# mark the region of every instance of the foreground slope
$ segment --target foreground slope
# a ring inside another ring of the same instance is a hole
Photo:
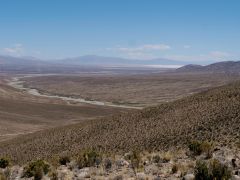
[[[73,155],[78,153],[82,150],[88,148],[95,148],[110,152],[126,152],[133,149],[144,150],[168,150],[172,148],[184,148],[192,140],[211,140],[220,145],[232,147],[239,144],[240,128],[240,83],[236,83],[229,85],[220,87],[172,102],[155,107],[145,109],[139,112],[128,113],[99,120],[86,121],[78,124],[44,131],[21,137],[5,142],[0,145],[0,156],[7,155],[16,162],[24,162],[38,158],[48,158],[58,154],[64,154]]]

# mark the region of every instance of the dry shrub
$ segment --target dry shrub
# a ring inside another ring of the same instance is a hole
[[[4,168],[8,167],[10,163],[9,159],[5,158],[0,158],[0,168]]]
[[[35,180],[41,180],[43,176],[44,175],[48,173],[50,169],[49,163],[48,165],[45,161],[41,160],[36,160],[38,161],[31,162],[26,166],[24,168],[23,177],[25,177],[29,178],[34,177]]]
[[[6,175],[1,172],[0,173],[0,180],[7,180],[6,176],[4,176]]]
[[[68,156],[63,156],[59,158],[59,162],[61,165],[65,165],[70,162],[70,157]]]
[[[189,150],[193,152],[194,155],[201,155],[202,153],[206,153],[206,157],[209,158],[213,157],[212,156],[213,147],[213,143],[212,142],[204,141],[205,142],[197,141],[192,141],[189,145]]]
[[[172,173],[174,174],[178,171],[178,167],[175,163],[172,168]]]
[[[78,156],[77,161],[78,166],[80,169],[86,167],[97,166],[101,163],[102,159],[102,155],[99,153],[93,150],[87,150],[89,151],[85,151]]]
[[[159,163],[161,161],[161,157],[159,155],[155,155],[152,157],[152,161],[155,163]]]
[[[207,162],[203,161],[197,161],[195,169],[195,179],[198,180],[226,180],[231,179],[232,175],[230,170],[229,170],[227,166],[219,162],[218,160],[214,159],[208,164]]]
[[[169,162],[172,158],[173,157],[172,152],[171,154],[168,150],[168,152],[164,153],[162,159],[164,163],[165,163]]]

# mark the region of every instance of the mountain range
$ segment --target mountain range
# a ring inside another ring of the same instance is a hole
[[[114,57],[110,57],[91,55],[85,55],[87,56],[82,56],[71,58],[58,59],[46,60],[42,60],[32,57],[20,57],[4,56],[0,56],[0,64],[3,65],[34,65],[51,64],[72,65],[87,65],[92,66],[90,65],[99,66],[133,66],[154,65],[176,65],[180,66],[185,65],[188,63],[163,58],[147,60],[131,59],[122,58]]]
[[[111,66],[124,66],[128,65],[133,66],[152,65],[179,65],[179,66],[188,64],[186,62],[182,62],[169,59],[160,58],[147,60],[135,59],[131,59],[115,57],[110,57],[91,55],[86,55],[88,56],[83,56],[72,58],[68,58],[57,60],[54,61],[56,62],[65,64],[82,65],[92,65]]]
[[[235,73],[233,74],[239,73],[240,69],[240,61],[229,61],[219,62],[207,65],[203,65],[189,64],[183,61],[177,61],[169,59],[165,59],[161,58],[157,59],[146,60],[130,59],[114,57],[108,57],[92,55],[82,56],[71,58],[60,59],[50,60],[43,60],[32,57],[23,57],[1,56],[0,54],[0,71],[17,70],[22,71],[28,69],[36,69],[40,72],[44,69],[49,69],[49,72],[51,68],[60,69],[70,69],[80,67],[92,67],[90,66],[97,67],[150,67],[175,68],[177,72],[191,72],[191,73],[195,72],[199,73],[201,72],[206,73],[206,72],[229,73]]]

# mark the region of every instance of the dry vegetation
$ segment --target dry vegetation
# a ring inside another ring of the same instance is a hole
[[[60,179],[64,180],[75,179],[119,180],[126,179],[138,180],[157,179],[175,180],[179,179],[190,180],[210,180],[214,179],[218,180],[229,179],[240,179],[240,155],[239,151],[228,149],[224,147],[216,147],[208,142],[198,142],[200,146],[209,144],[212,150],[211,153],[211,157],[208,156],[208,152],[205,148],[200,154],[196,154],[191,149],[187,150],[179,150],[172,152],[141,152],[133,151],[123,154],[125,155],[106,154],[91,150],[84,151],[76,157],[64,156],[57,157],[53,163],[45,160],[40,159],[29,162],[21,166],[17,165],[11,165],[11,160],[4,158],[0,158],[0,179],[6,179],[10,180],[31,178],[35,180],[46,179]]]
[[[84,99],[111,102],[117,104],[121,104],[137,106],[142,106],[157,105],[164,102],[178,99],[213,87],[223,85],[240,78],[236,76],[229,76],[225,74],[214,74],[182,73],[178,74],[174,73],[158,73],[156,74],[134,75],[95,75],[55,76],[26,78],[26,82],[25,85],[38,89],[46,93],[55,94],[65,96],[80,97]],[[64,84],[64,88],[62,88],[62,84]]]
[[[7,156],[15,162],[23,163],[38,158],[52,159],[54,155],[75,155],[85,149],[93,148],[103,152],[128,152],[134,149],[140,151],[149,150],[147,151],[167,150],[187,147],[190,141],[195,140],[210,140],[219,145],[231,147],[239,143],[240,129],[239,130],[240,118],[239,110],[240,108],[240,83],[233,84],[217,88],[172,102],[166,103],[156,107],[145,109],[139,112],[117,115],[99,120],[92,120],[73,125],[43,131],[20,137],[0,144],[0,156]]]

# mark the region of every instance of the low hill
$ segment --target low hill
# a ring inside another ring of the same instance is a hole
[[[133,149],[142,150],[166,150],[186,147],[191,140],[211,140],[218,144],[231,147],[239,143],[240,121],[240,83],[236,83],[223,86],[194,95],[172,102],[166,103],[156,107],[148,108],[138,112],[127,113],[99,120],[85,121],[76,125],[72,125],[38,132],[0,143],[0,156],[7,155],[15,162],[22,163],[38,158],[50,158],[56,155],[65,154],[74,155],[87,148],[93,148],[108,152],[128,152]]]
[[[239,74],[240,70],[240,61],[224,61],[226,62],[221,62],[215,63],[208,65],[204,66],[198,65],[188,65],[181,67],[176,70],[178,72],[200,72],[207,73],[205,72],[214,73],[222,73],[235,74]]]

